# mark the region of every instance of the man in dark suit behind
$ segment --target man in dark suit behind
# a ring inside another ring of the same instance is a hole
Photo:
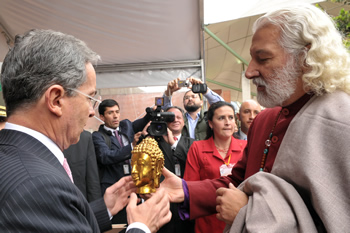
[[[98,100],[93,97],[96,93],[96,75],[93,65],[99,60],[99,56],[88,48],[85,43],[71,36],[49,30],[32,30],[21,36],[16,36],[14,47],[10,49],[3,62],[1,73],[1,83],[7,110],[8,121],[0,132],[0,230],[6,232],[98,232],[107,230],[111,228],[110,215],[114,215],[128,203],[128,217],[130,228],[136,226],[132,232],[143,232],[139,226],[147,228],[154,232],[165,223],[170,220],[169,201],[164,189],[160,189],[149,199],[141,205],[136,205],[137,199],[134,186],[131,177],[125,177],[106,190],[104,197],[88,203],[81,192],[71,181],[70,176],[69,166],[66,162],[62,151],[78,141],[81,133],[89,117],[94,117],[94,108]]]
[[[164,136],[158,140],[158,144],[164,155],[164,166],[170,171],[175,174],[179,177],[182,178],[184,174],[188,151],[190,147],[195,140],[187,136],[181,134],[184,126],[184,110],[179,107],[175,106],[171,106],[166,109],[166,112],[173,112],[175,116],[175,121],[167,123],[168,129],[168,135]],[[162,227],[158,232],[161,233],[190,233],[194,232],[194,221],[184,220],[186,221],[181,220],[178,213],[178,203],[171,203],[170,207],[172,214],[172,218],[170,222]]]
[[[93,132],[92,137],[96,153],[97,161],[100,171],[101,192],[104,194],[105,190],[124,176],[129,176],[131,173],[130,161],[131,157],[131,152],[133,148],[133,141],[137,142],[140,135],[136,132],[141,132],[150,119],[150,117],[147,113],[144,118],[139,119],[132,122],[128,119],[120,120],[120,108],[118,102],[112,99],[106,99],[101,102],[98,108],[100,119],[105,123],[100,125],[98,131]],[[137,140],[133,140],[136,135]]]
[[[66,157],[72,173],[74,183],[84,195],[86,199],[90,202],[100,198],[101,196],[100,183],[97,164],[95,151],[91,133],[85,130],[80,134],[80,139],[78,143],[71,145],[70,147],[63,151],[65,157]]]
[[[98,108],[100,118],[105,124],[101,124],[98,131],[93,132],[92,137],[96,153],[97,161],[100,172],[100,183],[102,196],[107,188],[125,176],[131,176],[131,171],[130,162],[131,156],[131,152],[136,143],[137,142],[142,130],[148,122],[150,117],[147,113],[144,118],[139,119],[132,122],[128,119],[120,120],[120,108],[118,102],[112,99],[106,99],[101,102]],[[126,223],[127,221],[125,207],[112,220],[113,223]],[[137,140],[133,140],[135,136]]]

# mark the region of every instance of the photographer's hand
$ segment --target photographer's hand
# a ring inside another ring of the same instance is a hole
[[[137,144],[142,133],[141,130],[139,133],[138,131],[135,135],[134,133],[134,141],[132,142],[132,146],[135,147],[136,147]]]
[[[202,84],[204,84],[202,80],[197,78],[191,77],[188,79],[189,81],[192,85],[191,84],[188,88],[192,90],[193,90],[192,87],[193,89],[193,85]],[[207,94],[209,89],[210,88],[207,88],[205,92],[205,89],[204,90],[205,93],[201,92],[199,93]]]
[[[149,121],[142,131],[142,134],[144,137],[148,135],[148,130],[147,132],[149,125],[150,127],[150,125],[152,121]]]
[[[172,145],[174,145],[175,142],[174,137],[172,132],[168,127],[167,130],[167,135],[163,135],[164,140],[169,144]]]
[[[167,86],[167,88],[165,92],[166,97],[167,96],[170,96],[176,91],[180,89],[180,87],[178,87],[178,82],[180,79],[181,78],[176,78],[178,79],[175,79],[169,82]]]
[[[189,81],[192,85],[199,84],[203,84],[203,81],[200,79],[192,77],[191,77],[187,79],[189,80]]]

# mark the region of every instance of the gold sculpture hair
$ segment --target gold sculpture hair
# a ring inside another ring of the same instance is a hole
[[[148,138],[144,139],[141,143],[134,147],[132,154],[131,162],[132,166],[132,176],[136,186],[137,186],[137,193],[141,194],[154,193],[159,186],[162,168],[164,167],[164,157],[162,152],[160,149],[156,140],[152,138],[148,137]],[[143,156],[146,155],[150,158],[150,164],[145,165],[139,170],[137,161],[139,158],[139,156]],[[142,177],[143,182],[140,182],[140,177],[144,172],[148,172],[149,176],[146,180],[146,184]]]

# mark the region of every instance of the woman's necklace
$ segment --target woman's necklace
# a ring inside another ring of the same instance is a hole
[[[269,137],[265,142],[265,147],[262,158],[260,167],[259,171],[263,171],[265,166],[267,155],[269,151],[269,147],[271,146],[271,139],[273,135],[274,130],[276,126],[278,120],[281,114],[282,110],[282,108],[278,115],[276,119],[270,134],[269,133]]]
[[[217,152],[225,153],[226,154],[229,148],[229,147],[224,149],[220,148],[219,147],[215,145],[217,150],[219,151]]]

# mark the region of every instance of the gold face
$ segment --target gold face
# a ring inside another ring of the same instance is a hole
[[[134,182],[137,187],[137,193],[142,194],[154,193],[159,186],[160,181],[161,171],[164,165],[164,157],[162,151],[159,149],[158,144],[153,138],[146,138],[138,145],[133,149],[132,154],[131,162],[132,170],[131,174]]]

